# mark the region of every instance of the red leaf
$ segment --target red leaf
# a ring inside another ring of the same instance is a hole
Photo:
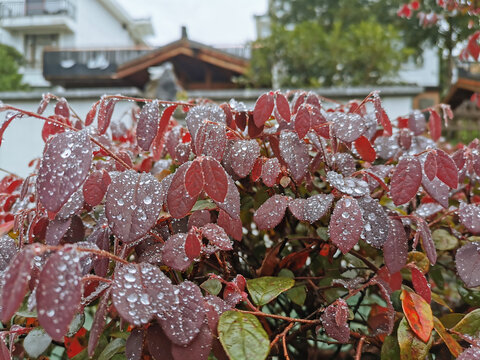
[[[331,113],[330,120],[332,121],[331,128],[332,133],[336,137],[341,141],[349,143],[354,141],[364,134],[366,128],[366,124],[364,118],[358,114],[346,113],[340,112]]]
[[[162,188],[159,182],[153,175],[145,173],[139,174],[132,170],[129,170],[119,174],[113,178],[107,192],[105,204],[105,211],[110,227],[115,235],[125,242],[132,242],[144,236],[154,225],[162,208],[163,202],[162,197]]]
[[[194,359],[201,360],[207,360],[212,349],[212,345],[213,337],[211,332],[207,324],[203,324],[200,329],[199,333],[187,346],[183,346],[172,344],[171,352],[174,360]]]
[[[425,174],[422,177],[422,186],[427,193],[429,195],[437,202],[445,208],[448,208],[449,192],[449,187],[442,182],[437,178],[433,179],[433,181],[429,181]]]
[[[408,124],[409,129],[413,131],[414,135],[420,135],[425,131],[426,127],[426,122],[424,114],[420,111],[419,110],[415,110],[409,115]]]
[[[460,208],[458,213],[460,221],[466,228],[470,232],[475,235],[480,235],[480,205],[468,204],[461,203]]]
[[[327,213],[331,206],[333,201],[333,194],[318,194],[312,196],[307,199],[303,199],[299,198],[290,200],[288,206],[293,215],[300,221],[306,221],[310,223],[313,223],[317,221]]]
[[[223,202],[227,196],[228,186],[228,180],[227,175],[225,171],[218,161],[210,157],[203,158],[201,163],[204,176],[204,189],[208,196],[214,200],[214,201]]]
[[[332,304],[327,307],[321,317],[322,324],[328,336],[336,340],[341,343],[348,343],[350,336],[350,330],[347,323],[349,311],[348,308],[348,304],[341,297]]]
[[[203,226],[200,230],[203,236],[209,240],[209,244],[214,246],[221,250],[231,250],[233,249],[231,241],[223,228],[216,224],[211,223]]]
[[[422,172],[421,165],[417,158],[411,157],[405,157],[400,160],[397,165],[391,179],[391,185],[390,190],[394,204],[398,206],[406,203],[412,199],[416,194],[421,183],[422,179]]]
[[[203,155],[209,156],[213,158],[218,161],[221,161],[223,157],[227,142],[226,130],[224,125],[216,124],[218,123],[207,122],[200,127],[197,132],[195,138],[195,152],[198,156]]]
[[[437,152],[436,162],[437,166],[437,171],[436,175],[440,180],[451,188],[456,189],[458,185],[458,170],[455,163],[449,155],[442,150],[438,149]]]
[[[278,112],[282,119],[283,120],[287,122],[290,122],[291,115],[290,108],[287,98],[282,94],[278,92],[277,91],[275,98],[275,106]]]
[[[93,207],[101,203],[104,197],[108,187],[111,183],[111,179],[107,171],[103,170],[96,170],[91,173],[86,180],[83,186],[83,195],[86,203]]]
[[[361,136],[354,142],[355,146],[356,149],[362,159],[368,162],[374,162],[376,158],[376,153],[374,149],[367,138],[365,136]]]
[[[114,107],[116,103],[116,99],[105,99],[101,101],[100,106],[98,113],[97,119],[98,123],[98,131],[99,135],[103,135],[107,130],[110,124],[113,113]]]
[[[429,152],[427,155],[424,165],[424,170],[425,174],[430,181],[433,181],[436,175],[437,171],[437,167],[436,156],[435,152]]]
[[[52,212],[57,212],[80,186],[88,175],[92,159],[92,146],[86,130],[75,132],[67,132],[55,135],[47,144],[38,173],[37,182],[37,188],[39,199],[43,206],[48,210]]]
[[[66,99],[65,98],[60,98],[57,102],[54,111],[55,114],[63,117],[67,119],[69,119],[70,116],[70,112],[68,104]]]
[[[417,223],[417,231],[415,235],[415,241],[418,241],[418,237],[421,237],[422,241],[423,248],[432,265],[436,263],[437,255],[435,246],[429,226],[423,218],[416,217],[415,219]]]
[[[469,39],[467,46],[467,48],[470,54],[474,59],[474,60],[478,60],[480,53],[480,47],[478,43],[478,40],[480,35],[480,31],[478,31],[472,35]]]
[[[174,360],[171,354],[172,343],[167,337],[158,323],[154,323],[148,327],[147,332],[146,341],[150,355],[152,356],[154,360]]]
[[[385,264],[390,274],[398,273],[405,265],[407,261],[408,253],[408,242],[405,231],[404,227],[401,221],[396,219],[390,219],[389,224],[389,228],[387,240],[384,244],[383,248]]]
[[[370,245],[377,248],[382,248],[388,237],[389,227],[389,219],[386,212],[383,207],[377,200],[372,198],[369,196],[364,196],[357,199],[358,202],[362,210],[362,215],[364,223],[364,228],[362,232],[361,237]]]
[[[230,106],[226,103],[221,103],[220,106],[224,112],[226,117],[226,123],[227,127],[235,129],[235,124],[232,111]]]
[[[47,141],[51,135],[52,136],[59,133],[65,132],[65,126],[59,125],[61,124],[65,124],[69,125],[64,117],[57,115],[52,115],[47,118],[55,121],[45,121],[45,122],[42,128],[42,138],[44,142],[48,142]]]
[[[198,130],[206,123],[212,123],[218,125],[226,125],[226,116],[224,110],[220,107],[216,105],[212,104],[206,104],[193,107],[188,112],[185,118],[188,130],[190,133],[193,140],[196,141],[197,135]]]
[[[201,252],[201,240],[198,234],[197,235],[197,230],[194,226],[188,233],[185,242],[185,253],[190,260],[193,260],[199,256]]]
[[[190,165],[186,171],[184,178],[185,183],[185,187],[188,193],[192,197],[197,197],[203,189],[204,185],[204,178],[201,164],[199,160],[195,159]]]
[[[145,330],[142,328],[134,328],[131,332],[126,342],[125,347],[125,354],[128,360],[139,360],[142,358],[142,354],[143,346],[145,338]]]
[[[3,135],[5,131],[9,125],[13,120],[15,118],[21,114],[19,113],[7,113],[6,116],[5,120],[1,123],[0,130],[0,145],[2,144],[3,136]]]
[[[329,232],[332,242],[345,254],[349,252],[358,242],[364,225],[361,209],[356,199],[347,197],[344,197],[337,202],[329,223]]]
[[[236,175],[242,178],[246,177],[252,170],[256,160],[260,154],[260,148],[256,140],[239,140],[234,142],[229,152],[229,157],[231,157],[231,166]]]
[[[412,282],[415,292],[421,296],[429,303],[431,303],[431,289],[427,280],[424,274],[413,264],[409,264],[408,266],[411,272]]]
[[[268,199],[257,209],[254,215],[254,220],[260,230],[272,229],[280,223],[284,216],[288,203],[288,199],[286,196],[277,194],[272,197]]]
[[[455,258],[456,268],[458,273],[460,277],[467,287],[471,288],[475,287],[480,286],[480,251],[478,242],[470,242],[457,250]]]
[[[65,336],[64,339],[66,351],[69,358],[70,359],[79,354],[82,350],[86,348],[85,340],[87,340],[86,338],[87,330],[83,327],[82,327],[71,337],[69,337]]]
[[[272,113],[274,106],[274,96],[272,92],[270,92],[261,95],[257,100],[255,105],[253,114],[255,125],[258,127],[262,127],[269,118]]]
[[[65,251],[61,250],[53,254],[49,257],[38,278],[39,280],[36,292],[36,298],[39,323],[54,340],[61,341],[68,330],[69,326],[77,312],[77,308],[80,304],[82,294],[81,277],[82,274],[78,255],[75,250]]]
[[[148,151],[158,131],[159,109],[158,101],[157,100],[145,104],[142,109],[138,117],[138,121],[136,131],[137,142],[140,148],[141,148],[145,151]]]
[[[154,159],[156,161],[160,160],[164,145],[166,131],[167,131],[170,120],[178,105],[172,105],[164,109],[160,119],[158,129],[155,138],[154,137],[152,148]]]
[[[307,134],[310,129],[311,125],[311,117],[310,113],[308,109],[305,105],[302,105],[298,110],[294,118],[295,130],[299,138],[302,139]]]
[[[227,194],[223,202],[219,202],[215,201],[218,207],[223,210],[232,218],[237,220],[240,219],[240,197],[239,192],[235,183],[231,177],[227,175],[228,183],[228,187]]]
[[[229,216],[224,210],[220,210],[218,215],[217,224],[223,228],[227,234],[237,241],[241,241],[243,236],[242,227],[242,223],[240,219],[234,219]]]
[[[185,174],[190,164],[191,163],[185,163],[178,168],[173,176],[171,183],[168,190],[167,197],[167,201],[168,209],[172,217],[179,219],[184,217],[192,208],[196,201],[196,197],[191,197],[189,196],[185,187],[185,179],[184,181]]]
[[[441,136],[441,120],[440,116],[435,110],[431,110],[430,112],[429,125],[428,123],[430,134],[432,140],[437,141]]]
[[[21,251],[10,261],[9,265],[6,269],[3,278],[3,287],[1,290],[3,294],[0,299],[1,321],[7,323],[19,308],[22,303],[27,290],[27,286],[30,279],[34,256],[34,252],[31,247],[26,247]]]
[[[261,137],[259,136],[263,133],[264,127],[265,126],[257,127],[254,121],[253,120],[253,114],[250,110],[248,113],[248,119],[247,121],[248,127],[247,129],[249,137],[253,139],[256,138]]]
[[[187,234],[179,233],[169,237],[162,249],[162,261],[165,265],[170,267],[175,270],[181,271],[185,271],[190,265],[191,261],[186,254],[185,249]]]
[[[297,135],[290,131],[282,131],[280,135],[279,147],[281,156],[287,165],[292,175],[293,179],[297,182],[301,181],[307,173],[310,160],[307,148],[304,141],[299,139]]]
[[[262,180],[266,186],[271,187],[272,187],[277,183],[277,179],[279,175],[281,172],[280,164],[279,160],[275,157],[274,158],[270,158],[266,160],[262,167],[262,175],[261,173]]]
[[[379,97],[378,93],[375,93],[374,98],[375,115],[377,120],[377,123],[381,125],[384,129],[385,133],[387,133],[390,137],[392,134],[392,126],[390,120],[388,116],[383,108],[380,97]]]
[[[254,182],[258,181],[262,174],[262,170],[265,158],[263,157],[259,157],[256,159],[251,172],[251,181]]]
[[[247,121],[247,113],[244,111],[238,111],[235,116],[235,122],[238,128],[242,131],[244,131],[246,127]]]
[[[121,171],[121,172],[125,171],[130,168],[130,169],[134,167],[133,166],[132,160],[130,156],[127,151],[121,150],[115,155],[124,162],[127,166],[127,167],[117,161],[115,163],[115,167],[117,171]]]
[[[403,279],[401,274],[400,271],[392,273],[390,273],[386,266],[383,266],[378,272],[378,277],[386,283],[390,288],[391,292],[402,289],[401,288],[401,287]]]
[[[189,230],[194,226],[198,228],[199,228],[211,222],[211,215],[209,210],[198,210],[194,212],[190,216],[188,220],[187,229]]]
[[[85,123],[86,126],[88,126],[92,124],[95,118],[95,116],[97,112],[98,102],[96,102],[89,111],[86,116]]]
[[[420,295],[402,290],[401,297],[403,311],[413,332],[425,343],[429,341],[431,333],[433,329],[433,317],[431,309],[429,305]]]

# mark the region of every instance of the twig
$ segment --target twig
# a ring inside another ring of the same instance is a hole
[[[355,357],[355,360],[360,360],[361,358],[362,348],[365,340],[365,336],[362,336],[358,344]]]
[[[257,316],[268,317],[276,319],[285,320],[285,321],[302,323],[309,324],[319,324],[321,320],[311,320],[295,318],[272,314],[268,314],[260,311],[249,311],[237,309],[234,309],[237,311],[243,313],[251,314]]]
[[[379,268],[358,252],[352,249],[352,250],[349,251],[349,253],[361,260],[372,270],[376,272],[378,272]]]

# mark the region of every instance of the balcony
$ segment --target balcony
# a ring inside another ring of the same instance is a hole
[[[76,13],[76,7],[70,0],[46,0],[44,1],[28,1],[4,2],[0,1],[0,26],[6,30],[11,31],[17,31],[33,33],[40,30],[42,31],[46,30],[54,32],[73,32],[75,23]]]
[[[477,81],[480,81],[480,62],[458,61],[456,63],[457,74],[458,78],[469,79]]]
[[[78,86],[113,86],[118,85],[119,81],[115,77],[118,67],[124,63],[153,51],[149,48],[117,49],[91,49],[87,50],[75,49],[58,49],[50,48],[43,51],[43,74],[46,79],[57,85],[61,85],[65,87]]]

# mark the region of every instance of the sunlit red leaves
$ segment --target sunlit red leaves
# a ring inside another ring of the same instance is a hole
[[[480,244],[477,242],[470,242],[458,249],[456,253],[455,262],[457,271],[461,279],[462,279],[466,286],[470,288],[480,286]]]
[[[400,160],[397,165],[391,179],[391,186],[390,190],[394,204],[398,206],[406,203],[412,199],[416,194],[421,183],[422,179],[422,170],[421,165],[418,159],[414,157],[405,157]]]
[[[355,148],[362,159],[369,162],[374,162],[376,158],[376,154],[375,150],[368,139],[364,136],[360,136],[354,143],[355,144]]]
[[[2,322],[7,323],[20,306],[24,298],[31,275],[34,255],[34,251],[30,246],[21,251],[10,261],[9,265],[6,269],[3,278],[4,283],[2,290],[3,295],[0,299],[1,319]]]
[[[159,108],[158,101],[153,101],[144,105],[138,117],[138,121],[136,130],[137,142],[138,144],[143,150],[148,151],[157,133],[158,128],[159,112]]]
[[[329,223],[329,232],[332,242],[345,254],[349,252],[358,242],[360,239],[360,235],[364,226],[361,209],[356,199],[348,197],[344,197],[337,202]]]
[[[276,194],[265,201],[257,210],[254,215],[254,220],[260,230],[272,229],[280,223],[284,216],[286,209],[288,205],[288,198],[285,196]]]
[[[53,254],[49,257],[40,274],[36,295],[39,323],[54,340],[61,341],[66,333],[77,311],[77,308],[80,304],[82,289],[80,281],[81,275],[81,269],[79,260],[79,256],[75,250],[68,251],[59,251]]]
[[[162,198],[162,189],[157,179],[152,175],[148,173],[143,173],[139,174],[132,170],[128,170],[114,177],[107,191],[105,211],[110,227],[115,235],[125,242],[129,242],[134,241],[142,237],[154,226],[163,205]]]
[[[67,132],[55,135],[47,144],[39,170],[37,180],[37,190],[40,202],[47,210],[55,213],[59,210],[84,181],[89,172],[92,159],[92,146],[86,130],[76,132]]]
[[[261,95],[256,101],[253,113],[253,118],[256,126],[259,127],[263,126],[269,119],[274,107],[274,96],[273,92],[269,92]]]
[[[324,312],[321,316],[322,324],[328,336],[342,343],[348,343],[350,336],[350,330],[347,323],[349,312],[347,303],[341,298],[340,298],[326,308]]]
[[[401,297],[403,311],[410,326],[414,333],[425,343],[429,341],[433,327],[433,315],[430,306],[421,296],[414,293],[402,290]]]
[[[85,202],[91,206],[95,206],[101,203],[104,197],[108,187],[111,182],[111,179],[107,171],[103,170],[95,170],[90,174],[86,180],[83,185],[83,194]]]
[[[437,167],[437,171],[436,175],[440,180],[451,188],[456,189],[458,185],[458,170],[455,163],[449,155],[442,150],[438,149],[435,151],[437,152],[436,161]]]
[[[468,231],[475,235],[480,235],[480,204],[466,204],[462,203],[458,212],[460,221],[465,227]]]

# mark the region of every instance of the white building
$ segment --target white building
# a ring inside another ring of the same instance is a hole
[[[31,86],[32,91],[5,93],[0,88],[0,101],[26,110],[35,111],[42,96],[42,92],[50,92],[67,98],[70,104],[80,116],[85,116],[91,105],[105,93],[121,93],[125,95],[140,96],[141,92],[137,88],[129,86],[108,89],[92,83],[89,89],[89,83],[83,85],[83,89],[74,89],[52,88],[50,82],[43,77],[43,59],[47,56],[69,56],[64,59],[57,59],[63,68],[73,71],[82,70],[101,71],[110,66],[137,56],[152,50],[147,46],[146,38],[154,33],[150,19],[132,19],[115,0],[0,0],[0,42],[12,46],[25,56],[26,64],[21,70],[24,76],[24,82]],[[14,119],[4,135],[4,140],[0,149],[0,168],[25,176],[32,171],[26,166],[30,160],[42,154],[44,144],[40,135],[43,124],[41,120],[30,118]],[[117,105],[115,112],[122,114],[131,104],[124,102]],[[51,114],[53,110],[52,105],[45,115]],[[0,124],[6,114],[2,112],[0,119]],[[82,63],[77,65],[73,59]],[[0,172],[0,178],[5,175]]]

